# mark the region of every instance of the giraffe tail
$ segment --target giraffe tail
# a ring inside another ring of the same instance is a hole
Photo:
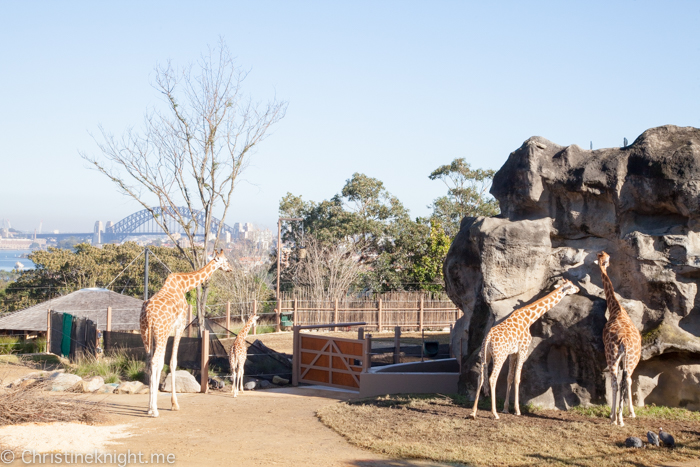
[[[479,355],[481,361],[480,372],[480,379],[482,383],[483,392],[485,397],[489,397],[489,384],[487,384],[487,375],[489,361],[491,357],[491,353],[489,349],[489,345],[492,335],[488,334],[482,343],[482,346]]]

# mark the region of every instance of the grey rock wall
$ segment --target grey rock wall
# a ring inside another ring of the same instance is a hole
[[[602,249],[611,254],[610,276],[621,303],[643,335],[643,356],[633,378],[636,401],[700,409],[700,298],[697,293],[700,270],[700,128],[667,126],[646,130],[631,146],[588,151],[575,146],[562,147],[538,136],[529,139],[511,155],[495,176],[491,192],[499,201],[503,213],[497,218],[465,218],[444,262],[447,295],[464,311],[452,334],[453,349],[461,349],[462,370],[459,389],[473,396],[478,375],[478,352],[485,333],[514,310],[549,293],[560,278],[568,278],[582,289],[578,295],[568,296],[530,328],[534,338],[522,374],[521,401],[564,409],[575,404],[606,403],[605,361],[601,335],[606,319],[606,305],[599,269],[593,262]],[[498,394],[504,398],[506,369],[502,371]]]

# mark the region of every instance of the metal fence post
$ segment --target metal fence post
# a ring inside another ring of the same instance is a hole
[[[209,359],[209,331],[205,329],[201,329],[201,351],[200,392],[203,393],[208,393],[208,381]]]
[[[230,305],[231,305],[230,301],[226,301],[226,320],[227,338],[230,337],[231,320],[230,319],[231,308]]]
[[[395,327],[394,346],[394,350],[393,363],[396,364],[400,363],[400,343],[401,329],[400,325]]]
[[[365,338],[365,350],[363,358],[363,372],[367,372],[371,366],[371,335],[368,334]]]
[[[254,299],[253,302],[253,315],[257,315],[257,299]],[[256,335],[257,333],[257,319],[253,324],[253,335]]]

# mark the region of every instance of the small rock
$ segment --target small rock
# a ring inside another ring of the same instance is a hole
[[[257,383],[254,381],[250,381],[244,384],[244,389],[247,390],[252,390],[256,389]]]
[[[55,372],[49,377],[52,382],[51,391],[65,391],[72,388],[82,381],[81,377],[76,375],[58,372]]]
[[[175,372],[176,389],[176,393],[198,393],[201,391],[201,387],[193,375],[184,370],[179,370]],[[162,392],[172,392],[172,373],[169,373],[163,385]]]
[[[95,376],[81,382],[82,386],[82,392],[86,393],[90,393],[96,391],[104,385],[104,379],[100,376]]]
[[[629,448],[641,448],[643,445],[641,439],[636,437],[630,437],[625,440],[625,446]]]
[[[209,382],[209,387],[216,389],[223,389],[225,385],[224,381],[221,378],[217,377],[209,377],[208,384]]]
[[[139,392],[145,385],[139,381],[131,381],[129,382],[124,382],[119,385],[116,390],[117,394],[135,394]]]
[[[143,387],[136,392],[136,394],[149,394],[150,390],[148,385],[144,385]]]
[[[258,388],[261,389],[266,389],[270,387],[271,385],[271,383],[269,381],[265,380],[260,380],[257,385]]]
[[[102,393],[109,394],[114,393],[116,389],[116,385],[112,384],[105,384],[99,388],[94,392],[98,393]]]
[[[272,383],[278,385],[285,385],[289,384],[289,380],[275,375],[274,377],[273,375]]]

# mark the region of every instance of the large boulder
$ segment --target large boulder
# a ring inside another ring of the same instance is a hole
[[[610,393],[606,385],[602,330],[607,318],[605,298],[599,269],[593,262],[603,249],[612,257],[608,272],[622,305],[643,335],[642,359],[633,376],[633,389],[637,402],[700,408],[700,297],[697,292],[700,275],[700,128],[667,126],[647,130],[631,146],[588,151],[575,146],[562,147],[538,136],[531,138],[512,154],[495,176],[491,192],[500,202],[502,214],[493,218],[465,218],[444,263],[446,291],[463,312],[452,333],[453,348],[461,349],[462,371],[459,389],[473,397],[478,376],[478,355],[485,333],[516,309],[549,293],[561,278],[571,279],[581,289],[579,294],[568,296],[530,327],[534,340],[521,375],[521,402],[563,409],[576,404],[605,403]],[[499,397],[505,397],[505,369],[499,382]]]
[[[175,379],[176,383],[176,393],[198,393],[201,391],[201,387],[193,375],[184,370],[177,370]],[[163,385],[162,391],[167,392],[172,392],[172,373],[169,373],[167,376]]]

